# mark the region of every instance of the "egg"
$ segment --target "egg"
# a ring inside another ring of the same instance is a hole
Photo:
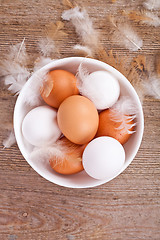
[[[124,164],[125,160],[125,152],[123,147],[116,139],[109,137],[104,136],[106,137],[100,137],[96,138],[89,143],[86,147],[83,153],[82,160],[83,166],[88,175],[96,179],[102,180],[105,179],[109,180],[110,179],[114,178],[119,172],[122,168]]]
[[[80,92],[79,91],[76,85],[77,81],[76,77],[70,72],[63,70],[61,70],[57,69],[59,70],[54,70],[49,72],[46,77],[41,88],[41,95],[44,101],[49,105],[57,109],[64,99],[72,95],[78,94]]]
[[[63,101],[58,110],[57,117],[58,124],[60,129],[66,138],[67,138],[72,142],[78,144],[83,144],[87,143],[91,140],[92,140],[96,133],[98,128],[99,118],[97,110],[94,105],[90,100],[83,96],[78,95],[74,95],[69,97]]]
[[[98,130],[95,137],[106,136],[112,137],[119,141],[122,145],[126,143],[129,139],[131,136],[132,131],[134,131],[134,120],[130,120],[123,114],[118,114],[119,118],[120,119],[115,118],[114,120],[114,112],[111,111],[113,110],[108,109],[103,111],[99,114],[99,123]]]
[[[83,79],[80,87],[80,91],[82,94],[83,95],[90,99],[95,105],[98,110],[102,110],[110,107],[117,101],[120,93],[120,88],[118,80],[110,73],[106,71],[95,71],[87,76]]]
[[[83,170],[82,159],[82,154],[85,147],[85,145],[77,145],[71,142],[67,139],[64,137],[57,141],[57,145],[58,144],[60,149],[62,152],[63,153],[58,156],[55,156],[50,159],[50,164],[53,169],[58,173],[68,175],[77,173]]]
[[[31,144],[38,147],[43,146],[45,146],[53,143],[60,137],[61,133],[57,123],[57,111],[54,109],[48,106],[40,106],[31,110],[25,117],[22,123],[22,133],[25,139]]]

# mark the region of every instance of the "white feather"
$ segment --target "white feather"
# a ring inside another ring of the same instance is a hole
[[[119,100],[113,105],[112,110],[115,110],[125,115],[136,115],[137,113],[137,107],[136,107],[134,102],[129,98],[131,97],[125,96],[121,96]]]
[[[34,72],[35,72],[44,66],[53,61],[51,58],[47,57],[44,57],[42,56],[38,58],[35,63],[34,68]]]
[[[93,24],[86,11],[87,10],[82,10],[82,12],[78,6],[77,7],[67,10],[65,10],[62,14],[62,19],[64,20],[71,21],[75,28],[77,33],[82,40],[82,42],[86,45],[92,46],[92,48],[98,44],[98,34],[95,30],[93,26]]]
[[[79,146],[71,142],[66,139],[60,139],[51,146],[43,147],[35,147],[31,153],[30,155],[30,159],[35,162],[37,161],[39,164],[39,162],[43,162],[45,164],[49,164],[49,160],[53,159],[54,157],[54,166],[59,163],[63,161],[65,159],[71,160],[80,159],[78,160],[82,161],[81,157],[79,155]],[[73,156],[66,153],[72,153],[74,152]]]
[[[26,51],[25,41],[25,37],[21,43],[18,43],[9,47],[9,51],[7,55],[6,54],[6,59],[10,61],[16,62],[20,64],[21,65],[26,66],[28,61],[28,55]]]
[[[74,45],[73,49],[78,51],[81,52],[87,56],[90,56],[91,58],[92,54],[92,51],[89,47],[85,46],[84,46],[77,44],[78,45]]]
[[[145,88],[146,92],[146,96],[147,95],[154,97],[156,99],[160,99],[160,78],[159,78],[155,76],[151,76],[149,79],[149,81],[144,83]]]
[[[54,40],[48,37],[44,38],[43,37],[40,41],[39,39],[38,45],[40,52],[44,57],[48,57],[52,55],[55,50],[56,50]]]
[[[91,85],[89,80],[90,73],[84,65],[85,63],[85,58],[80,64],[78,68],[77,75],[76,73],[77,82],[77,86],[79,90],[79,92],[83,95],[88,97],[89,98],[93,96],[94,96],[94,99],[96,102],[100,99],[97,99],[95,95],[96,95],[97,89],[93,88],[95,87]],[[102,99],[103,101],[103,98]]]
[[[41,69],[34,73],[33,73],[32,77],[32,81],[28,82],[27,88],[27,92],[26,90],[23,95],[23,99],[24,103],[29,105],[30,106],[37,106],[43,103],[43,100],[40,94],[40,89],[46,76],[47,72],[46,70]]]
[[[9,53],[7,54],[6,55],[0,67],[0,74],[4,79],[5,84],[10,86],[9,87],[8,90],[9,90],[13,93],[19,94],[19,93],[24,85],[28,79],[30,75],[30,73],[26,66],[27,65],[28,57],[26,50],[26,48],[24,42],[24,38],[22,42],[23,43],[19,43],[10,47],[9,49]]]
[[[151,26],[157,27],[160,26],[160,19],[157,15],[152,13],[153,12],[146,11],[145,14],[145,16],[149,18],[148,20],[146,19],[147,20],[142,20],[141,22]]]
[[[117,43],[130,50],[131,51],[137,51],[142,48],[143,44],[143,42],[142,40],[132,28],[131,26],[125,23],[123,24],[116,24],[113,22],[112,22],[116,29],[113,33],[112,35],[112,39],[115,41],[116,38],[116,43]]]
[[[79,91],[82,95],[86,95],[88,94],[88,90],[84,87],[84,83],[87,79],[89,77],[90,73],[87,69],[84,64],[85,64],[85,58],[80,64],[77,71],[76,75],[77,81],[77,86],[79,90]],[[94,88],[93,91],[89,92],[91,93],[89,94],[93,96],[94,92]]]
[[[11,131],[9,135],[3,142],[4,149],[5,148],[9,148],[16,143],[16,139],[14,133],[14,131]]]
[[[13,62],[9,60],[4,59],[0,66],[0,77],[5,77],[9,75],[15,75],[22,74],[28,72],[27,68],[23,66],[22,66],[18,63],[17,62]]]
[[[22,89],[24,85],[28,79],[30,75],[30,74],[27,70],[25,71],[24,72],[20,74],[20,73],[16,75],[9,75],[5,77],[5,85],[9,85],[8,90],[17,95],[19,94]]]
[[[145,8],[149,9],[150,10],[156,10],[160,8],[160,0],[146,0],[143,4]]]
[[[80,9],[77,5],[77,7],[72,8],[68,10],[65,10],[62,14],[62,19],[65,20],[69,21],[75,19],[83,20],[85,16],[86,13],[84,11],[80,11]]]
[[[119,127],[116,129],[124,129],[130,134],[136,132],[130,129],[136,125],[136,122],[132,123],[132,121],[136,118],[137,114],[137,109],[133,101],[127,96],[122,96],[124,97],[120,97],[120,98],[113,107],[110,108],[111,111],[110,116],[113,121],[119,122],[121,123]]]
[[[89,75],[90,74],[86,67],[84,66],[85,60],[85,58],[80,64],[77,71],[76,76],[78,80],[79,89],[79,91],[81,87],[83,82],[84,82]]]
[[[55,145],[56,146],[49,147],[33,148],[35,149],[31,152],[30,157],[30,158],[32,161],[36,161],[38,158],[38,161],[42,161],[40,160],[46,161],[50,161],[48,160],[54,157],[61,157],[63,156],[63,152]]]

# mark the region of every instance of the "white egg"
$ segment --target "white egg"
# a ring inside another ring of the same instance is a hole
[[[60,137],[61,133],[57,123],[57,111],[54,109],[48,106],[40,106],[31,110],[25,117],[22,123],[22,133],[25,139],[31,144],[35,146],[43,146],[48,145],[53,143]]]
[[[120,88],[118,80],[112,75],[109,72],[105,71],[96,71],[87,76],[82,81],[82,85],[80,88],[81,93],[92,101],[95,105],[97,109],[102,110],[111,107],[118,99],[120,92]]]
[[[124,164],[125,160],[125,152],[123,147],[116,139],[109,137],[98,137],[91,141],[86,147],[83,153],[82,159],[83,165],[84,168],[88,175],[96,179],[101,179],[99,180],[105,179],[109,179],[107,180],[114,178],[119,172],[122,168]]]

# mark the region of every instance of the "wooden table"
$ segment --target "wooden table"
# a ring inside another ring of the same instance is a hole
[[[0,197],[0,240],[38,240],[42,239],[53,240],[72,240],[76,239],[85,240],[97,239],[102,240],[136,240],[140,239],[149,240],[156,240],[160,239],[160,185],[160,153],[159,149],[160,137],[159,131],[160,127],[160,102],[150,97],[146,98],[143,103],[144,116],[145,120],[145,128],[143,140],[139,151],[131,165],[120,176],[108,183],[98,187],[86,189],[70,189],[58,186],[49,182],[41,177],[30,167],[22,156],[16,144],[9,149],[3,149],[2,141],[5,139],[12,124],[13,111],[16,99],[7,89],[1,80],[0,85]],[[36,46],[38,40],[44,35],[44,26],[49,23],[61,20],[61,14],[65,8],[60,0],[16,0],[12,1],[6,0],[0,0],[0,58],[1,60],[11,44],[15,44],[22,41],[25,36],[27,50],[34,61],[39,54]],[[97,29],[103,34],[102,43],[107,50],[113,48],[121,57],[128,53],[130,57],[134,57],[138,53],[130,52],[117,44],[110,42],[108,31],[109,25],[106,19],[107,14],[114,13],[120,9],[126,9],[127,5],[127,1],[95,0],[76,0],[77,4],[86,8]],[[147,57],[152,64],[156,55],[160,49],[159,27],[153,27],[133,22],[133,23],[143,39],[144,43],[141,53]],[[65,28],[69,35],[60,49],[61,57],[73,56],[71,47],[78,42],[77,36],[71,23],[65,22]],[[141,6],[143,1],[134,0],[136,1],[129,1],[131,6],[136,7]]]

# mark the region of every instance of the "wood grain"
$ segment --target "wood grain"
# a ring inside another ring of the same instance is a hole
[[[98,239],[103,240],[138,240],[142,239],[147,240],[160,240],[160,102],[151,98],[146,98],[143,104],[145,123],[145,130],[143,140],[140,149],[131,165],[119,176],[111,182],[98,187],[86,189],[71,189],[60,187],[49,182],[38,175],[27,163],[22,156],[16,144],[8,149],[3,149],[2,142],[6,137],[12,126],[13,111],[16,98],[7,90],[2,81],[0,81],[0,198],[0,240],[7,240],[73,240],[77,239],[82,240],[93,240]],[[31,57],[31,62],[35,60],[38,55],[37,40],[44,36],[44,27],[46,24],[60,20],[61,13],[66,8],[62,5],[62,1],[54,0],[30,0],[26,1],[22,0],[0,0],[0,59],[3,60],[3,56],[8,50],[9,45],[22,41],[25,36],[26,40],[27,50]],[[109,32],[110,28],[109,24],[106,19],[109,13],[115,13],[120,14],[118,10],[128,7],[142,7],[143,1],[127,1],[119,0],[115,1],[107,0],[80,0],[76,0],[77,4],[86,8],[95,25],[95,28],[100,31],[102,38],[102,42],[107,50],[113,49],[121,56],[128,54],[127,50],[120,47],[116,42],[110,42]],[[160,50],[160,37],[159,32],[160,28],[151,27],[132,23],[145,42],[141,53],[146,55],[150,62],[153,69],[154,57]],[[65,25],[65,29],[68,34],[65,40],[60,42],[60,49],[61,57],[73,56],[72,47],[78,40],[73,26],[67,22]],[[129,53],[130,58],[134,57],[138,53]]]

